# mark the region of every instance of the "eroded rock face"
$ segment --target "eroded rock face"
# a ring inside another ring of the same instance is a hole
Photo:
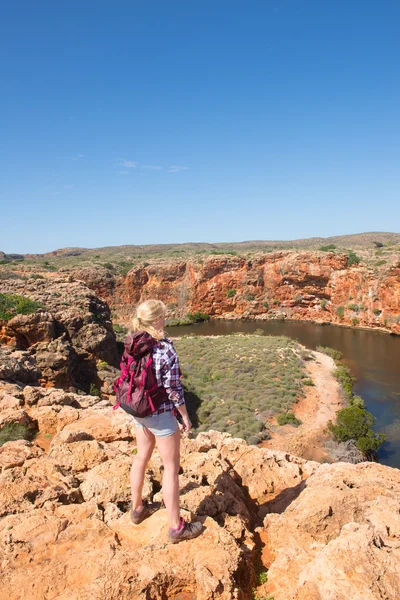
[[[1,281],[1,293],[22,295],[41,304],[43,308],[30,315],[18,315],[3,325],[3,333],[11,337],[15,336],[17,341],[23,339],[23,346],[31,345],[39,341],[48,341],[60,337],[63,333],[76,349],[78,353],[84,351],[111,364],[116,364],[118,358],[117,353],[114,334],[112,328],[110,310],[106,302],[101,299],[81,281],[70,281],[60,278],[22,281],[18,280],[11,280]]]
[[[1,283],[1,293],[22,295],[39,303],[43,307],[28,315],[17,315],[7,322],[0,322],[0,340],[3,344],[1,351],[4,356],[0,368],[0,378],[23,383],[47,382],[58,387],[77,387],[89,391],[90,383],[98,383],[96,361],[114,366],[118,365],[119,355],[111,322],[110,310],[107,304],[99,298],[82,281],[69,281],[57,278],[30,281],[8,280]],[[104,388],[109,390],[110,386],[108,380]],[[25,351],[27,355],[13,354]]]
[[[249,260],[243,257],[209,256],[200,261],[159,261],[155,264],[132,268],[125,277],[114,276],[114,286],[106,285],[84,269],[76,269],[75,276],[81,278],[116,310],[121,320],[128,322],[136,303],[150,297],[160,298],[168,305],[171,313],[178,317],[198,311],[207,313],[212,317],[229,319],[248,318],[266,319],[279,317],[384,329],[400,334],[400,268],[392,266],[382,271],[375,271],[363,265],[347,267],[347,255],[328,253],[282,251],[255,255]],[[227,290],[235,290],[235,294],[228,298]],[[344,315],[336,310],[343,306]]]

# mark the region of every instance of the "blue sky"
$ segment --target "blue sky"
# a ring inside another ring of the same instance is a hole
[[[68,246],[95,247],[128,244],[236,241],[255,239],[289,239],[371,231],[400,231],[400,3],[396,0],[246,0],[113,0],[36,0],[3,0],[0,10],[0,158],[1,250],[7,252],[44,252]]]

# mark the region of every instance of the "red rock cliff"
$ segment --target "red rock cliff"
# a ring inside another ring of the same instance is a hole
[[[363,265],[347,267],[347,256],[330,253],[321,255],[310,252],[277,252],[257,255],[251,258],[212,256],[197,260],[153,263],[132,268],[125,277],[116,278],[111,282],[85,270],[75,276],[84,279],[97,293],[108,301],[121,320],[128,319],[136,303],[149,297],[157,297],[164,301],[175,316],[182,316],[189,312],[202,311],[215,318],[237,319],[242,318],[266,319],[271,318],[286,318],[383,329],[400,335],[400,268],[394,267],[380,271]]]

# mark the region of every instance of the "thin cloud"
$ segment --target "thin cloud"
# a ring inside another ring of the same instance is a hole
[[[64,189],[73,189],[74,187],[74,185],[64,185],[64,187],[63,185]]]
[[[161,166],[153,165],[145,165],[141,168],[151,170],[161,170],[162,168]]]
[[[124,160],[119,164],[123,167],[128,168],[136,168],[136,166],[140,163],[133,161],[128,160]]]
[[[188,167],[184,166],[177,165],[173,165],[169,167],[168,167],[167,171],[171,173],[182,172],[180,171],[188,170]]]
[[[118,171],[118,174],[121,175],[128,175],[129,173],[129,171]]]
[[[85,156],[82,154],[78,154],[74,156],[73,155],[72,160],[78,160],[83,158]]]

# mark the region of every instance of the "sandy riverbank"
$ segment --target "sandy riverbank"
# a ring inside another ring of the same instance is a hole
[[[332,358],[320,352],[314,352],[316,360],[307,362],[307,371],[314,384],[306,389],[306,395],[293,407],[293,411],[302,424],[296,428],[291,425],[278,426],[275,419],[269,422],[272,427],[271,438],[259,445],[263,447],[289,452],[297,456],[310,460],[324,461],[331,460],[323,443],[329,438],[324,431],[329,420],[334,420],[336,412],[343,406],[343,400],[339,384],[333,375],[336,365]]]

